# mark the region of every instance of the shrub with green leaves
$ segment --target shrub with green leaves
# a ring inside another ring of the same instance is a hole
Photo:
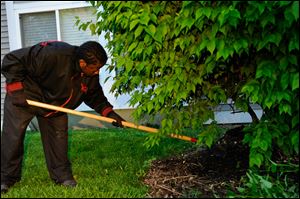
[[[254,124],[246,129],[245,143],[250,146],[250,167],[268,164],[274,145],[278,147],[288,155],[294,154],[299,152],[299,43],[299,1],[292,1],[183,1],[90,1],[91,5],[96,8],[98,23],[76,21],[80,29],[89,28],[93,34],[100,34],[104,32],[112,58],[112,64],[108,69],[118,71],[112,89],[117,94],[131,94],[130,104],[137,107],[134,113],[136,120],[146,114],[151,115],[159,114],[164,115],[160,132],[147,141],[149,145],[157,143],[161,135],[179,132],[186,128],[194,130],[202,128],[204,123],[210,119],[214,121],[213,107],[229,99],[233,100],[236,107],[250,114]],[[209,133],[199,134],[199,143],[204,142],[209,146],[213,144],[212,140],[216,140],[220,131],[211,128]],[[257,103],[263,108],[263,117],[259,120],[251,108],[249,103]]]
[[[242,182],[245,182],[242,186],[237,188],[239,194],[234,193],[229,190],[229,197],[233,196],[241,198],[299,198],[299,186],[289,179],[286,174],[282,173],[277,177],[275,178],[269,175],[261,175],[256,171],[249,170],[246,175],[246,176],[242,178]]]

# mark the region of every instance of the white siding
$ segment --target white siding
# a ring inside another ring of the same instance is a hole
[[[2,62],[4,55],[8,53],[9,51],[8,31],[7,24],[6,9],[5,5],[5,1],[1,1],[1,65],[2,67]],[[3,111],[3,106],[5,94],[5,78],[4,78],[1,73],[1,129],[2,129]]]

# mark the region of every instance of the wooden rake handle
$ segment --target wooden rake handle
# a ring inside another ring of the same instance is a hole
[[[117,121],[115,120],[110,118],[97,115],[84,112],[82,112],[66,108],[52,105],[35,101],[31,100],[26,100],[28,104],[34,106],[48,109],[58,111],[67,113],[80,116],[86,117],[102,121],[110,123],[115,122]],[[126,121],[122,121],[122,125],[128,127],[144,131],[152,133],[157,133],[160,131],[157,129],[145,126],[137,125],[134,124]],[[174,134],[170,134],[170,137],[179,139],[192,142],[197,142],[197,140],[196,138],[192,138],[187,136]]]

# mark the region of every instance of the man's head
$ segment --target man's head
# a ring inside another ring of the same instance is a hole
[[[77,51],[77,57],[79,60],[79,64],[82,71],[85,75],[89,76],[98,75],[99,73],[99,69],[104,66],[108,58],[106,53],[103,47],[98,43],[94,41],[88,41],[79,46],[78,50]]]

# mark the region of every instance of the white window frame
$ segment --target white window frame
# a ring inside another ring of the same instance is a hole
[[[8,30],[9,38],[10,50],[14,50],[18,49],[22,47],[22,38],[20,26],[20,14],[33,13],[53,11],[55,12],[56,19],[57,35],[57,40],[61,40],[60,25],[60,21],[59,10],[77,8],[89,7],[91,5],[84,1],[38,1],[22,3],[17,3],[17,4],[12,1],[6,1],[7,14]]]

